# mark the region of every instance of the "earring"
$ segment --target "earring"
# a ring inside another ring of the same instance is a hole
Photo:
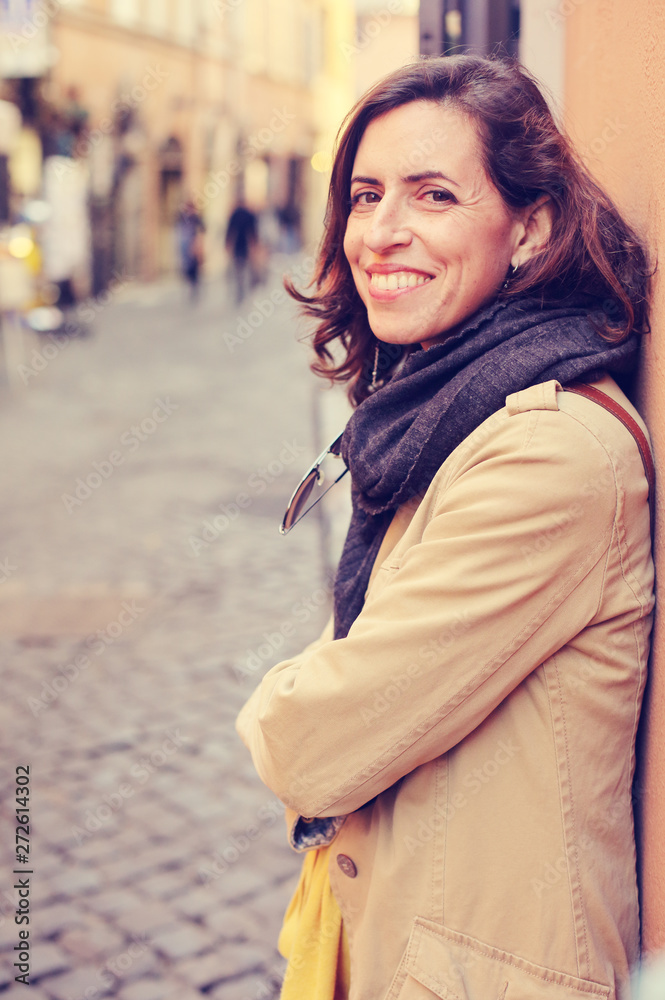
[[[513,278],[517,271],[519,266],[518,264],[511,264],[511,270],[506,278],[502,287],[505,290],[508,286],[510,279]]]
[[[379,342],[377,341],[375,348],[375,353],[374,362],[371,385],[370,388],[374,391],[377,387],[378,364],[379,356]]]

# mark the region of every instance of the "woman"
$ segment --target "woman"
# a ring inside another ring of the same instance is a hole
[[[612,376],[624,379],[633,365],[646,318],[647,264],[638,240],[560,134],[534,81],[516,65],[463,55],[410,65],[377,84],[354,109],[338,145],[314,296],[297,296],[318,319],[316,371],[348,382],[356,409],[340,442],[352,476],[354,510],[335,584],[334,621],[318,642],[270,670],[237,721],[261,777],[287,806],[291,845],[307,854],[300,883],[279,942],[289,961],[282,996],[299,998],[513,1000],[629,997],[628,971],[638,957],[638,909],[631,793],[636,729],[644,684],[653,598],[646,444],[640,419]],[[594,399],[561,388],[574,382],[594,383]]]
[[[193,301],[197,298],[199,290],[200,272],[203,259],[203,234],[205,230],[204,224],[195,207],[194,202],[190,199],[185,202],[184,206],[177,219],[176,227],[182,274],[190,286],[190,296]]]

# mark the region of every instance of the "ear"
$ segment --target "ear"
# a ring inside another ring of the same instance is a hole
[[[553,218],[553,206],[549,194],[544,194],[524,210],[522,218],[524,232],[512,255],[511,261],[512,267],[517,268],[525,263],[546,245],[552,230]]]

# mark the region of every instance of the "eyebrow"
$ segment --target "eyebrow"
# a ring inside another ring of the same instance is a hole
[[[440,171],[434,170],[430,170],[408,175],[400,178],[403,183],[416,183],[428,179],[441,179],[460,188],[460,184],[456,182]],[[366,183],[376,186],[380,186],[378,179],[367,176],[357,175],[351,178],[351,184],[356,183]]]

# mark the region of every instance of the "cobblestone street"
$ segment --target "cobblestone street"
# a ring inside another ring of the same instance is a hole
[[[297,340],[307,331],[275,275],[236,310],[221,283],[205,286],[200,303],[192,305],[179,285],[121,286],[98,312],[90,338],[29,343],[15,388],[0,388],[0,460],[4,474],[0,542],[0,649],[3,663],[2,734],[2,880],[0,886],[0,994],[23,996],[17,982],[19,879],[29,877],[30,1000],[187,1000],[204,995],[225,1000],[266,1000],[277,995],[283,963],[276,950],[277,931],[297,876],[300,859],[287,848],[281,805],[255,775],[248,753],[235,735],[233,718],[265,669],[316,637],[329,613],[327,527],[320,515],[308,517],[285,539],[276,531],[289,495],[304,470],[326,442],[325,394],[308,370],[309,350]],[[15,784],[18,767],[30,767],[29,865],[15,861]],[[298,262],[284,257],[282,271]]]

